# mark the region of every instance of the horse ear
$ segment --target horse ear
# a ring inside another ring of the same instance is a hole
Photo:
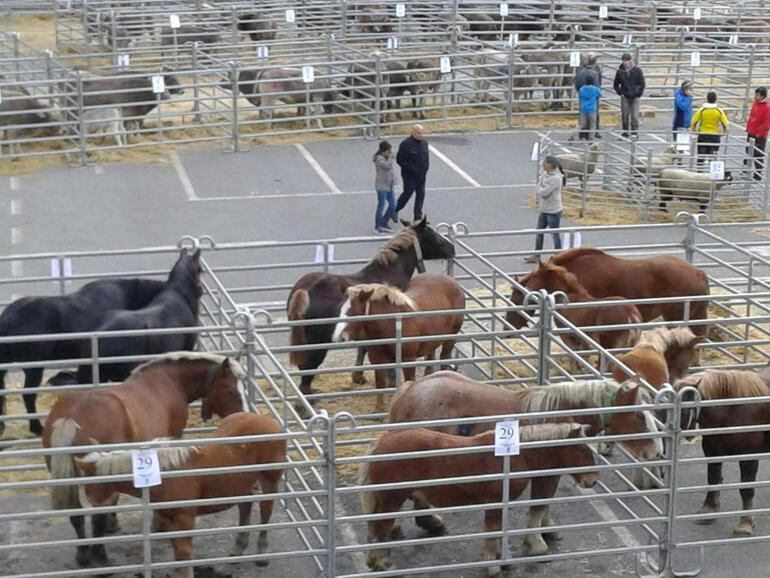
[[[621,388],[617,393],[615,400],[615,405],[635,405],[640,385],[641,384],[631,381],[635,378],[633,378],[624,382]]]
[[[704,342],[706,340],[706,336],[704,335],[699,335],[701,336],[696,336],[691,342],[691,346],[693,347],[700,343]]]
[[[232,370],[229,357],[225,357],[221,365],[221,370],[225,373],[232,373]]]
[[[427,215],[423,215],[423,217],[419,220],[414,223],[416,229],[423,230],[427,227],[428,220],[427,219]]]
[[[374,293],[374,289],[367,288],[359,291],[357,295],[357,299],[362,303],[368,302]]]
[[[199,259],[201,254],[201,250],[199,247],[193,254],[192,256],[195,262],[196,260],[196,263]]]
[[[405,227],[409,227],[413,224],[403,219],[400,219],[401,224]]]

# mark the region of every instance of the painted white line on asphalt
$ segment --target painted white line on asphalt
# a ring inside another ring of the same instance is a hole
[[[482,186],[458,165],[451,160],[450,158],[440,151],[433,145],[429,145],[429,150],[445,164],[467,182],[474,187],[481,188]]]
[[[347,523],[337,524],[343,543],[347,546],[359,546],[361,545],[353,529],[351,524]],[[349,552],[358,573],[364,574],[370,571],[366,563],[365,553],[361,551]],[[347,512],[338,497],[335,497],[335,511],[339,517],[350,515],[352,514]],[[351,513],[355,514],[356,512]]]
[[[11,260],[11,277],[19,277],[23,275],[23,271],[24,269],[23,265],[23,261],[19,260]]]
[[[22,203],[21,199],[12,199],[10,202],[10,214],[13,216],[17,216],[21,214],[22,210]]]
[[[17,176],[10,176],[9,182],[10,184],[10,188],[13,192],[13,190],[18,190],[20,187],[20,178]]]
[[[171,151],[168,156],[172,161],[175,170],[182,186],[189,201],[199,200],[197,195],[184,166],[176,151]]]
[[[332,193],[339,194],[342,192],[327,173],[305,147],[301,144],[295,142],[294,146],[296,149],[303,157],[313,169]]]
[[[22,231],[21,227],[17,227],[13,226],[15,227],[11,227],[11,243],[16,246],[22,242]]]

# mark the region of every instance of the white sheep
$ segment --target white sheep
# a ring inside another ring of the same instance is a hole
[[[669,145],[658,155],[654,155],[651,157],[641,156],[636,158],[634,164],[634,170],[643,175],[648,174],[648,160],[650,163],[650,168],[649,173],[651,177],[657,177],[663,169],[680,165],[683,156],[682,152],[678,150],[676,145]]]
[[[105,136],[114,138],[117,146],[121,147],[125,146],[125,131],[123,119],[120,109],[116,107],[103,107],[84,110],[82,119],[84,131],[87,136],[100,134]]]
[[[733,179],[730,171],[725,171],[724,180],[712,181],[709,173],[695,172],[679,168],[666,168],[661,171],[658,181],[659,192],[661,201],[659,206],[662,210],[667,211],[666,203],[673,198],[677,198],[698,203],[701,211],[705,211],[710,199],[711,188],[713,183],[716,192],[721,189]]]
[[[589,179],[595,170],[601,148],[600,143],[592,143],[587,149],[587,168],[586,164],[585,152],[575,153],[562,153],[554,155],[561,166],[562,171],[566,179],[577,178],[582,182],[585,168],[586,172],[586,179]]]

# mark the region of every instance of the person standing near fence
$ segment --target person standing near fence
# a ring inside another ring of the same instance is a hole
[[[755,91],[754,100],[746,126],[747,138],[749,145],[748,157],[744,162],[748,165],[749,159],[753,159],[753,180],[761,180],[768,132],[770,128],[770,104],[767,100],[767,89],[764,87],[758,87]]]
[[[597,133],[597,121],[599,102],[601,91],[599,87],[594,85],[593,79],[589,77],[585,80],[585,84],[579,89],[579,126],[580,124],[579,137],[580,140],[593,140]]]
[[[625,53],[621,56],[622,62],[616,73],[613,85],[615,91],[621,98],[621,112],[623,136],[627,138],[629,134],[638,135],[640,112],[640,100],[643,95],[646,85],[643,72],[633,61],[631,54]]]
[[[382,141],[379,145],[378,149],[373,158],[376,172],[375,179],[375,187],[377,194],[377,205],[375,215],[375,235],[393,232],[389,225],[390,221],[395,219],[395,202],[394,195],[395,179],[394,164],[391,144],[387,141]]]
[[[698,133],[697,144],[697,162],[700,167],[707,157],[712,158],[716,156],[718,152],[721,140],[721,133],[727,130],[728,126],[728,120],[723,110],[717,106],[717,96],[715,92],[711,91],[707,93],[707,102],[693,115],[690,126],[691,130]]]
[[[585,85],[587,80],[590,79],[593,81],[593,85],[601,89],[602,79],[601,68],[598,63],[598,56],[594,53],[589,53],[586,57],[585,63],[578,69],[575,78],[575,89],[579,96],[580,88]],[[599,132],[600,128],[600,107],[597,101],[595,138],[602,138]]]
[[[681,84],[679,89],[675,92],[674,114],[672,130],[674,139],[676,142],[676,136],[678,131],[684,129],[684,131],[689,130],[691,124],[693,113],[693,85],[691,81],[687,80]]]
[[[536,189],[536,198],[538,203],[539,213],[536,229],[542,229],[550,228],[559,229],[563,207],[562,202],[562,188],[566,181],[558,160],[552,156],[547,156],[543,162],[543,172],[539,177]],[[559,232],[553,232],[554,250],[561,250],[561,238]],[[536,234],[535,251],[541,251],[543,247],[543,233]],[[537,263],[540,259],[539,253],[523,258],[526,263]]]
[[[400,144],[397,155],[396,160],[401,169],[403,184],[403,193],[399,196],[396,208],[396,217],[409,201],[413,194],[415,195],[414,210],[414,220],[416,221],[422,218],[422,212],[425,194],[426,176],[429,169],[429,146],[427,140],[425,140],[423,126],[416,123],[412,128],[410,136],[403,140]]]

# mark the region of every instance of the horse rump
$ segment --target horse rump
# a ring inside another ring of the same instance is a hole
[[[51,432],[50,444],[52,448],[72,446],[74,442],[80,427],[75,420],[68,418],[60,418],[54,422]],[[51,488],[52,508],[59,510],[80,508],[78,486],[74,484],[64,486],[59,484]],[[73,478],[77,475],[72,454],[62,454],[51,455],[50,464],[51,479]]]
[[[310,295],[308,291],[304,289],[298,289],[289,297],[288,310],[288,317],[289,321],[303,320],[310,306]],[[307,343],[306,336],[306,330],[304,326],[292,326],[290,334],[290,341],[292,346],[299,346]],[[299,367],[306,360],[306,353],[303,351],[292,351],[289,358],[292,365]]]
[[[361,492],[360,498],[362,509],[362,513],[367,514],[375,513],[378,503],[378,492],[370,490]],[[359,485],[367,485],[371,482],[369,478],[371,462],[367,461],[360,464],[357,481]],[[379,440],[374,440],[369,446],[365,455],[370,456],[375,453]]]

